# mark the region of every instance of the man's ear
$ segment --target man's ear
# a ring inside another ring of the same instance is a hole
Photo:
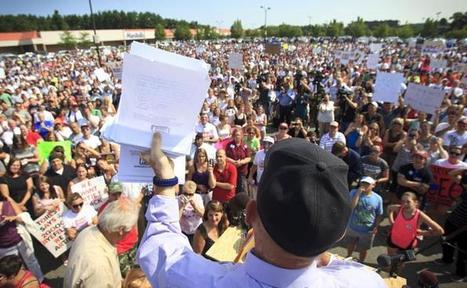
[[[257,208],[256,204],[257,204],[256,200],[251,200],[247,203],[246,210],[246,216],[245,220],[248,225],[248,226],[253,227],[253,223],[257,220],[258,215],[257,212]]]

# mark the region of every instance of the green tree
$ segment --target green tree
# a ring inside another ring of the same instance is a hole
[[[231,27],[231,36],[234,38],[239,38],[243,37],[244,33],[244,30],[242,26],[241,20],[237,19],[237,21],[236,19]]]
[[[59,14],[58,10],[54,10],[54,12],[51,18],[52,29],[57,30],[67,30],[68,28],[68,26],[63,17]]]
[[[80,47],[85,48],[90,48],[93,43],[92,38],[88,32],[81,32],[80,35],[79,39],[77,40]],[[72,35],[69,36],[73,37]]]
[[[424,37],[433,37],[437,35],[438,30],[438,26],[437,22],[430,18],[427,18],[425,22],[421,31],[421,35]]]
[[[359,37],[367,35],[369,35],[369,30],[367,26],[361,17],[358,17],[356,21],[351,22],[345,29],[347,34],[355,37]]]
[[[466,25],[467,27],[467,12],[461,13],[463,12],[455,12],[450,18],[452,21],[450,25],[452,30],[465,28]]]
[[[183,24],[181,23],[176,26],[174,34],[174,38],[177,40],[188,40],[192,39],[192,35],[190,29],[190,28],[187,24]]]
[[[164,40],[165,38],[165,30],[163,25],[159,23],[155,27],[155,40],[157,41]]]
[[[386,23],[382,23],[378,25],[377,25],[373,31],[373,36],[381,38],[384,38],[392,35],[391,27],[387,24]]]
[[[278,26],[278,35],[276,36],[283,37],[298,37],[303,35],[303,32],[301,28],[297,26],[295,26],[284,24],[282,24]]]
[[[60,36],[61,40],[60,44],[64,45],[66,49],[72,49],[76,48],[77,44],[78,44],[77,40],[72,34],[70,31],[65,30]]]
[[[335,37],[342,36],[344,33],[344,26],[342,22],[337,22],[335,19],[329,23],[326,27],[326,32],[327,36]]]
[[[411,25],[407,24],[398,27],[396,32],[398,37],[399,36],[402,39],[406,39],[414,36],[414,31]]]

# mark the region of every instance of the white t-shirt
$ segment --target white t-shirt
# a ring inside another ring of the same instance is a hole
[[[184,233],[190,235],[194,234],[199,225],[202,223],[202,216],[197,215],[193,207],[190,203],[187,203],[182,211],[180,219],[180,223],[181,229]],[[196,204],[196,206],[200,208],[204,207],[202,198],[200,194],[194,194],[193,199]],[[181,200],[182,195],[178,196],[179,204],[179,208],[182,205]]]
[[[81,141],[85,143],[85,145],[93,149],[96,149],[102,144],[99,138],[100,137],[98,137],[94,135],[90,135],[89,139],[85,139],[83,136],[79,141],[76,141],[79,143]]]
[[[451,130],[446,133],[443,139],[444,143],[444,145],[449,146],[453,145],[458,146],[462,146],[467,143],[467,132],[465,132],[462,134],[457,134],[459,133],[455,130]]]
[[[196,133],[203,133],[203,137],[206,138],[211,138],[209,137],[218,138],[217,127],[210,123],[207,123],[204,125],[200,123],[198,123],[195,128]]]
[[[454,169],[463,168],[467,168],[467,163],[463,162],[462,161],[456,164],[452,164],[447,160],[449,159],[438,159],[434,164],[438,166],[444,167],[445,168]]]
[[[73,212],[71,209],[66,211],[63,215],[64,227],[67,228],[74,228],[79,231],[92,224],[92,219],[97,215],[97,211],[91,206],[86,204],[84,204],[80,211],[77,213]]]
[[[257,176],[256,178],[258,184],[260,180],[263,172],[264,170],[264,162],[266,155],[266,154],[263,148],[262,150],[260,150],[255,154],[255,158],[254,159],[253,164],[257,166]]]

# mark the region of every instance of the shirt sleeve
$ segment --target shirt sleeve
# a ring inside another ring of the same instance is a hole
[[[179,223],[178,206],[177,199],[173,197],[155,196],[150,201],[146,216],[148,224],[138,251],[138,262],[152,286],[157,288],[168,287],[216,287],[215,282],[221,278],[235,266],[232,264],[222,264],[210,261],[193,252],[187,238],[182,234]]]
[[[236,187],[237,181],[237,171],[236,167],[232,165],[228,165],[229,175],[228,183]]]

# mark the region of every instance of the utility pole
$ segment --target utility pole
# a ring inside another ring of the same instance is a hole
[[[91,17],[93,27],[94,35],[93,40],[96,47],[98,59],[98,65],[100,68],[101,64],[101,60],[99,46],[99,42],[97,38],[97,34],[96,29],[94,16],[92,6],[92,0],[89,0],[89,4]]]
[[[268,10],[272,9],[269,7],[264,6],[260,6],[260,8],[264,10],[265,18],[264,26],[265,34],[265,38],[267,38],[267,16]]]

